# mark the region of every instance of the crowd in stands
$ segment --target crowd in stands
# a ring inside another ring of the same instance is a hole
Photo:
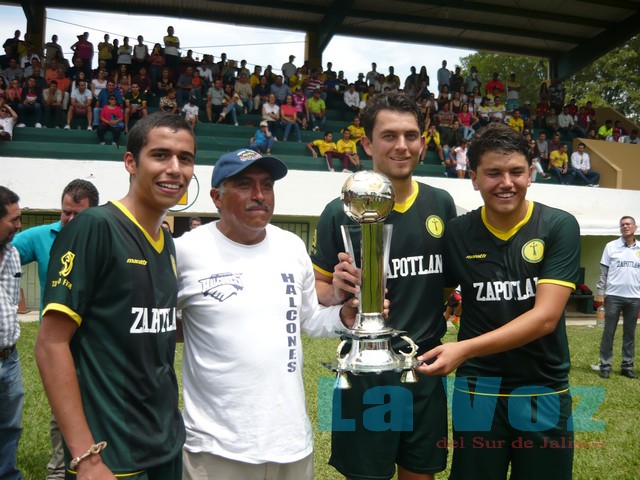
[[[639,143],[636,129],[628,132],[610,120],[599,123],[590,101],[580,107],[575,98],[566,103],[563,83],[556,81],[543,82],[534,103],[520,100],[520,84],[514,72],[504,82],[497,72],[484,83],[474,66],[465,74],[458,65],[452,72],[444,60],[433,83],[423,65],[419,71],[413,66],[403,83],[391,65],[387,73],[379,72],[375,62],[366,74],[360,73],[354,82],[349,82],[342,71],[335,72],[330,61],[326,67],[296,66],[293,54],[276,74],[271,65],[248,68],[246,60],[235,62],[222,53],[218,62],[210,54],[196,60],[191,50],[180,56],[180,42],[172,27],[168,27],[166,36],[150,50],[141,35],[133,46],[127,37],[111,42],[107,33],[95,49],[86,31],[71,47],[73,54],[70,63],[64,56],[56,35],[41,49],[32,45],[27,34],[20,40],[20,30],[2,44],[5,54],[0,57],[0,139],[11,139],[14,124],[22,128],[30,117],[35,127],[71,128],[74,117],[86,118],[87,129],[96,130],[100,144],[105,142],[105,134],[111,134],[114,145],[135,119],[146,116],[150,104],[167,113],[183,113],[193,128],[200,122],[240,124],[243,115],[250,113],[260,115],[260,126],[250,143],[260,150],[269,153],[274,141],[293,138],[302,143],[301,130],[324,132],[324,138],[306,146],[327,159],[329,169],[333,169],[333,158],[342,159],[344,171],[348,166],[359,168],[358,142],[364,133],[359,124],[359,116],[375,93],[402,91],[414,99],[421,112],[420,122],[426,146],[425,153],[432,151],[445,166],[448,176],[463,178],[466,174],[466,146],[478,129],[493,122],[502,122],[529,137],[535,130],[551,136],[578,137],[630,143]],[[563,159],[552,159],[538,138],[532,153],[536,170],[543,179],[553,176],[565,183],[591,177],[574,173],[585,169],[574,166],[563,167]],[[339,134],[349,137],[333,143],[333,132],[325,131],[328,108],[337,109],[354,121]],[[97,51],[97,68],[93,68]]]

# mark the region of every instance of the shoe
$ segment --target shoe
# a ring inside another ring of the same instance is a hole
[[[42,124],[40,123],[36,123],[35,126],[35,128],[42,128]]]
[[[64,126],[65,131],[66,130],[70,130],[70,125],[68,124]]]
[[[604,379],[608,379],[610,375],[610,372],[607,370],[600,370],[599,374],[600,378]]]
[[[599,188],[599,184],[593,184],[592,187],[597,188]]]
[[[23,128],[27,126],[23,123],[21,123],[17,125],[17,128]]]
[[[234,124],[237,128],[239,126],[238,122],[235,122]]]
[[[88,131],[92,131],[93,129],[93,127],[92,126],[88,126],[87,129]]]
[[[103,142],[100,142],[100,145],[105,145],[105,144],[104,140]]]
[[[329,170],[330,172],[334,172],[334,168],[330,168]]]
[[[621,375],[630,379],[636,379],[638,378],[636,374],[632,371],[634,370],[622,370],[621,373]]]
[[[551,178],[551,176],[549,175],[541,175],[541,178],[544,180],[550,180]]]
[[[315,127],[312,129],[314,132],[318,132],[319,131],[319,127],[315,126],[317,127]]]
[[[349,173],[351,172],[347,169],[343,169],[342,172],[343,173]]]

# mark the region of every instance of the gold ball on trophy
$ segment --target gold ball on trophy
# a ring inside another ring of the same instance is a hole
[[[374,223],[383,222],[393,209],[395,201],[395,195],[391,183],[386,176],[372,171],[360,171],[351,175],[345,182],[342,188],[341,197],[346,215],[357,223]]]

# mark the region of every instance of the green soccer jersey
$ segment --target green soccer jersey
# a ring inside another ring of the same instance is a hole
[[[414,181],[414,194],[404,204],[397,204],[384,223],[393,225],[393,230],[388,265],[387,284],[388,294],[391,304],[388,323],[392,328],[404,331],[424,350],[438,343],[446,331],[446,325],[443,316],[443,292],[444,288],[443,259],[445,225],[456,215],[453,199],[446,191],[423,184]],[[341,225],[358,225],[345,215],[341,199],[335,199],[326,206],[318,222],[312,252],[313,267],[323,274],[331,276],[338,259],[338,253],[346,251],[340,229]],[[351,228],[355,259],[360,259],[360,238],[357,228]],[[403,340],[396,339],[392,348],[398,348],[405,345]]]
[[[526,218],[509,232],[498,232],[485,221],[483,208],[471,212],[452,221],[446,233],[445,266],[447,284],[461,284],[463,308],[458,339],[463,340],[476,337],[500,327],[533,308],[538,283],[551,283],[574,288],[579,276],[580,252],[579,226],[575,218],[566,212],[530,201]],[[513,350],[466,360],[457,370],[457,377],[502,377],[501,390],[505,393],[521,386],[540,386],[559,391],[568,388],[569,354],[564,313],[554,332]]]
[[[118,203],[110,203],[100,207],[88,209],[62,230],[52,248],[45,294],[45,312],[55,310],[66,314],[79,324],[70,344],[78,378],[85,414],[95,441],[108,441],[108,446],[101,455],[106,465],[116,474],[131,473],[162,464],[175,458],[179,454],[185,438],[183,421],[178,408],[178,390],[174,367],[176,336],[176,312],[177,288],[174,244],[169,234],[162,229],[163,234],[157,242],[146,233],[124,206]]]

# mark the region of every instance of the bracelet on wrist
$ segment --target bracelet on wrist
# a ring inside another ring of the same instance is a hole
[[[70,470],[75,470],[80,462],[85,459],[93,455],[97,455],[106,448],[107,444],[106,440],[98,443],[94,444],[83,454],[72,459],[69,465]]]

